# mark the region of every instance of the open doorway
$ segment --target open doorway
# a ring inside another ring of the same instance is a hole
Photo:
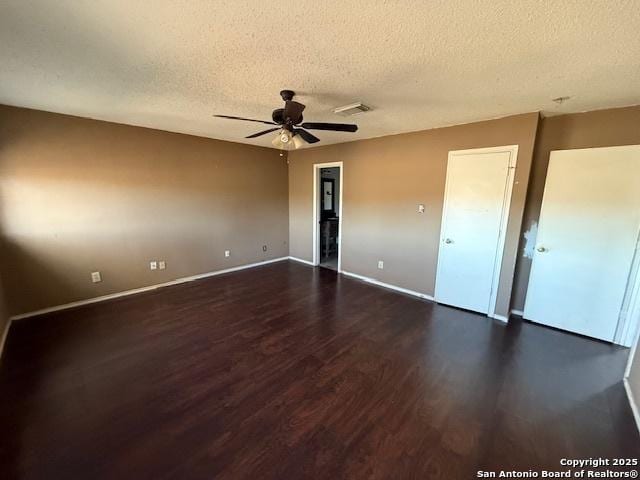
[[[341,229],[342,195],[342,163],[332,163],[330,164],[316,164],[314,170],[314,264],[324,268],[340,271],[341,259],[340,245]]]

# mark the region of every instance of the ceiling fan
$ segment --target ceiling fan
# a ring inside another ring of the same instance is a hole
[[[248,121],[277,126],[251,135],[244,138],[255,138],[273,132],[278,131],[278,133],[271,143],[275,146],[282,149],[286,149],[290,147],[297,149],[307,143],[316,143],[321,140],[309,132],[305,129],[347,132],[357,132],[358,126],[353,124],[303,122],[303,118],[302,113],[306,106],[293,100],[295,93],[290,90],[282,90],[280,94],[285,103],[284,108],[275,109],[272,114],[272,121],[266,121],[226,115],[214,115],[215,117],[236,120]]]

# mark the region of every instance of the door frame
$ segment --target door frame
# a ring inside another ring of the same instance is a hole
[[[437,281],[437,274],[441,267],[441,260],[440,249],[445,239],[446,224],[449,196],[449,189],[451,184],[450,177],[449,161],[456,156],[471,155],[489,153],[499,153],[508,152],[510,156],[501,212],[500,228],[496,250],[497,254],[495,260],[492,278],[491,292],[489,301],[488,316],[506,322],[508,321],[508,316],[498,315],[495,312],[497,300],[497,296],[506,240],[506,232],[508,223],[518,153],[518,145],[503,146],[458,150],[449,151],[447,159],[447,170],[446,174],[444,198],[439,244],[439,251],[436,270],[436,283]],[[438,302],[437,296],[434,301]]]
[[[627,347],[632,347],[637,340],[639,334],[640,318],[640,227],[639,229],[636,244],[636,249],[634,255],[624,298],[614,336],[613,343]]]
[[[318,266],[320,262],[319,222],[321,213],[320,211],[321,205],[319,201],[320,183],[321,179],[320,172],[322,168],[340,168],[339,184],[338,233],[338,273],[342,272],[342,251],[343,223],[343,196],[344,188],[343,175],[344,171],[343,162],[328,162],[326,163],[317,163],[313,165],[313,213],[312,211],[313,226],[312,230],[313,234],[312,246],[313,250],[312,262],[314,266]]]

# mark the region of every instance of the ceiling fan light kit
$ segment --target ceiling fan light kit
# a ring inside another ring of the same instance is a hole
[[[287,143],[290,141],[290,137],[289,133],[285,130],[283,130],[280,134],[280,141],[283,143]]]
[[[278,132],[271,143],[277,148],[284,149],[292,148],[296,149],[305,145],[320,142],[319,138],[307,131],[306,129],[345,132],[357,132],[357,125],[351,124],[303,122],[302,113],[306,106],[293,100],[295,93],[290,90],[283,90],[279,93],[285,104],[284,108],[275,109],[272,113],[272,121],[267,121],[227,115],[214,115],[215,117],[235,120],[239,120],[274,125],[275,127],[250,135],[244,138],[255,138],[273,132]]]
[[[282,149],[284,148],[283,144],[280,139],[280,135],[276,135],[271,142],[274,147]]]
[[[284,150],[297,149],[307,144],[300,135],[296,135],[292,134],[286,130],[282,129],[274,138],[271,143],[275,147]]]
[[[305,145],[306,143],[299,135],[295,135],[292,139],[292,143],[294,148],[297,149]]]

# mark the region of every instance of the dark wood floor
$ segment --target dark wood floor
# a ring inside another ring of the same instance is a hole
[[[478,315],[430,303],[339,276],[333,271],[284,262],[13,323],[0,369],[0,478],[94,479],[229,478],[469,479],[480,469],[558,467],[559,458],[610,457],[639,457],[640,442],[621,380],[628,350],[519,321],[506,326]]]

